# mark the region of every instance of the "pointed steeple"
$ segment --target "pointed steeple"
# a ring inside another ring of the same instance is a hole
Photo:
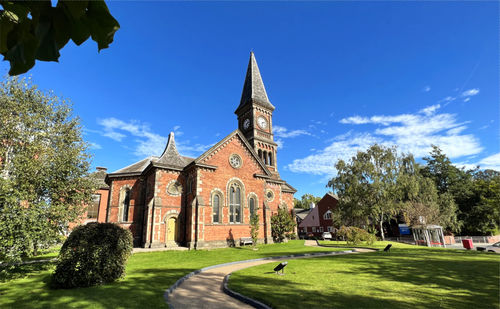
[[[253,52],[251,52],[245,80],[241,97],[240,104],[235,112],[236,113],[244,106],[253,103],[261,106],[273,111],[275,108],[270,102],[267,95],[257,63],[255,56]]]
[[[184,167],[186,164],[185,160],[181,157],[177,150],[175,142],[174,134],[172,131],[169,135],[166,147],[163,153],[160,157],[156,163],[159,163],[171,166],[178,167]]]

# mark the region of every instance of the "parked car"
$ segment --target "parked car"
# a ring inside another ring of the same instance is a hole
[[[322,239],[325,240],[332,240],[332,234],[329,232],[323,232],[322,235]]]
[[[489,246],[486,246],[484,251],[489,252],[493,252],[500,253],[500,242],[496,242],[498,243],[495,243]]]

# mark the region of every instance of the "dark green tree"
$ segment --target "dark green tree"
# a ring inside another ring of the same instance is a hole
[[[256,213],[252,213],[250,219],[250,233],[253,243],[253,247],[255,247],[257,243],[258,239],[259,230],[260,224],[259,219],[259,215]]]
[[[98,44],[98,50],[106,48],[113,42],[114,35],[120,26],[110,13],[104,0],[80,1],[58,0],[56,7],[52,6],[52,1],[48,0],[26,1],[0,1],[0,20],[0,52],[10,64],[9,75],[16,75],[24,73],[31,69],[35,64],[35,60],[46,61],[58,61],[60,55],[59,50],[65,46],[71,38],[76,45],[80,45],[90,37]]]
[[[89,204],[95,188],[95,181],[89,177],[89,155],[87,151],[87,144],[83,141],[81,126],[78,118],[72,117],[70,107],[67,102],[49,93],[43,93],[27,79],[18,80],[14,78],[0,83],[0,260],[16,261],[23,256],[36,255],[37,251],[59,241],[69,222],[74,222],[83,213],[83,204]]]
[[[304,194],[303,196],[302,194],[301,200],[294,198],[294,207],[296,208],[309,209],[312,203],[317,204],[321,199],[321,197],[317,197],[311,194]]]
[[[290,213],[284,208],[279,208],[278,213],[271,216],[271,228],[272,236],[275,242],[283,242],[286,236],[286,234],[292,232],[296,224]]]

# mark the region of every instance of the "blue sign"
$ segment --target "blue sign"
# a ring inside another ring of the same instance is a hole
[[[410,229],[406,224],[399,224],[399,229],[400,235],[409,235],[411,234]]]

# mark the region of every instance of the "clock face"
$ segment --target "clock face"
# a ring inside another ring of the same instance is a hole
[[[267,121],[264,117],[260,116],[257,121],[258,125],[263,129],[266,129],[268,125]]]
[[[249,120],[248,118],[244,120],[243,127],[245,130],[249,128],[250,124],[250,118]]]

